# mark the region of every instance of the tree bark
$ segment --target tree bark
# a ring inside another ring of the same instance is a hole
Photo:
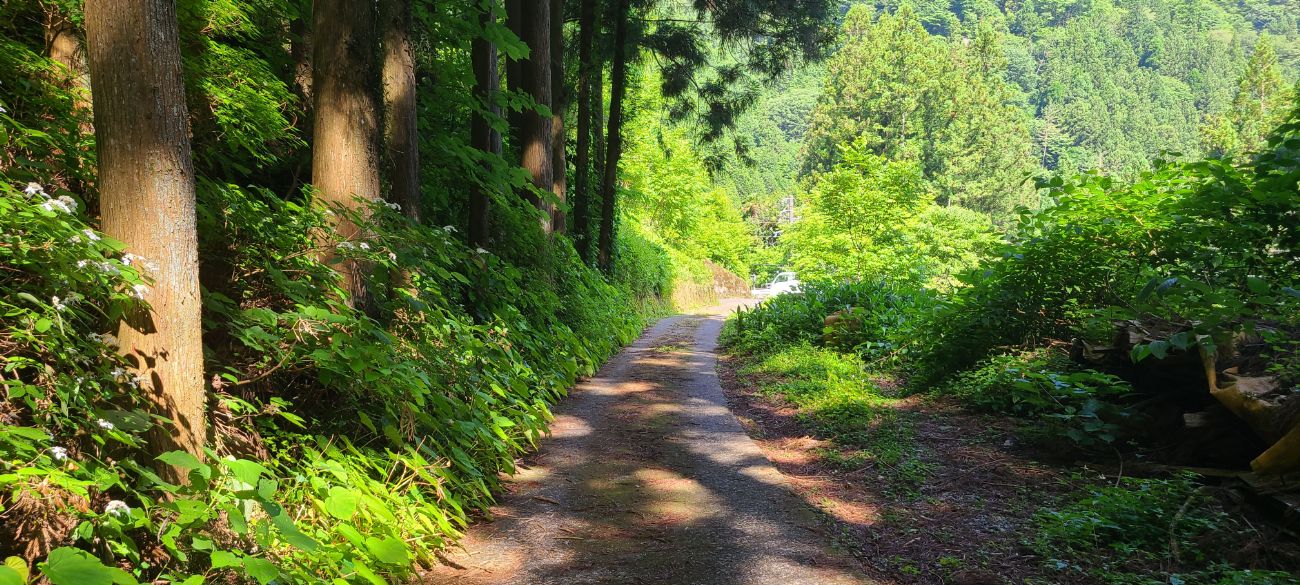
[[[501,155],[501,142],[499,133],[493,128],[491,119],[500,115],[500,109],[496,104],[496,95],[500,87],[497,50],[494,43],[481,36],[472,40],[471,57],[476,84],[475,92],[486,113],[474,113],[471,122],[471,146],[489,155]],[[472,184],[468,206],[468,239],[470,247],[484,247],[487,243],[489,232],[489,220],[490,198],[486,185],[477,182]],[[480,14],[480,22],[484,28],[495,22],[495,16],[489,8]],[[490,164],[484,163],[485,177],[490,171]]]
[[[203,371],[196,221],[195,181],[181,68],[178,25],[174,0],[86,0],[84,10],[89,62],[92,73],[92,101],[97,147],[102,226],[106,234],[124,243],[128,252],[147,259],[137,264],[153,283],[136,291],[148,305],[129,312],[117,328],[120,348],[158,413],[173,423],[152,429],[149,440],[155,453],[180,449],[200,457],[206,440],[206,394]],[[184,481],[184,473],[179,469],[162,468],[171,481]]]
[[[552,144],[552,191],[557,201],[549,204],[552,233],[563,233],[566,229],[567,171],[566,148],[566,134],[564,122],[564,114],[568,104],[568,98],[564,81],[564,0],[550,0],[550,36],[551,50],[550,77],[552,92],[552,120],[551,124]]]
[[[511,81],[512,86],[532,97],[537,104],[548,108],[552,105],[550,49],[550,13],[549,2],[542,0],[509,0],[507,20],[510,27],[530,49],[529,57],[514,67],[516,81]],[[553,187],[551,117],[542,115],[534,109],[527,109],[514,118],[518,125],[514,133],[519,150],[521,164],[529,174],[537,191],[551,191]],[[551,223],[549,208],[538,196],[530,192],[524,197],[542,211],[540,222],[544,232],[550,233]]]
[[[598,261],[600,268],[607,273],[612,272],[616,187],[618,166],[622,147],[621,131],[623,112],[623,103],[627,80],[627,33],[630,8],[630,0],[619,0],[618,11],[616,18],[614,42],[614,51],[607,145],[607,153],[604,163],[604,172],[602,180],[602,210],[599,240]]]
[[[47,20],[45,28],[45,35],[48,57],[67,68],[67,77],[57,80],[60,85],[74,92],[74,108],[90,111],[89,91],[90,87],[86,61],[87,55],[75,26],[66,16],[56,10],[47,13]],[[92,129],[87,125],[82,129],[88,132]]]
[[[384,34],[383,39],[383,82],[385,105],[385,147],[391,170],[391,189],[390,202],[400,205],[402,213],[418,222],[420,198],[417,112],[417,93],[414,55],[410,38],[411,0],[382,0]]]
[[[593,82],[592,78],[594,34],[596,25],[595,12],[596,0],[581,0],[579,11],[579,68],[577,85],[578,89],[576,122],[577,128],[577,141],[575,155],[575,179],[573,209],[573,238],[580,258],[585,262],[589,262],[590,239],[589,216],[590,211],[592,106]]]
[[[347,0],[314,0],[313,54],[314,138],[312,163],[314,184],[322,201],[364,214],[368,203],[378,200],[380,195],[380,178],[378,145],[380,136],[377,76],[376,12],[372,3]],[[337,262],[333,247],[326,244],[322,260],[335,264],[354,307],[368,306],[363,263],[351,260]],[[344,241],[358,240],[365,237],[358,225],[339,214],[334,221],[335,236]]]
[[[313,124],[312,113],[313,109],[312,78],[313,74],[312,59],[312,24],[309,4],[306,13],[298,15],[290,21],[290,56],[294,65],[293,85],[301,106],[302,116],[294,120],[294,124],[309,144],[313,142],[312,138]]]

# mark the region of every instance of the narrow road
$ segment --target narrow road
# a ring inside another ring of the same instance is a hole
[[[854,562],[833,550],[811,508],[788,488],[784,478],[763,455],[726,406],[716,375],[716,343],[725,315],[740,303],[731,301],[702,315],[687,315],[664,319],[604,366],[596,376],[579,385],[558,410],[552,433],[510,481],[492,520],[474,526],[458,548],[447,552],[444,565],[423,576],[422,583],[505,584],[656,583],[726,585],[829,585],[870,583],[853,570]]]

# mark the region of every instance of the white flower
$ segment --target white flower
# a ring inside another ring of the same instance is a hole
[[[142,284],[136,284],[132,286],[132,290],[131,292],[132,296],[139,300],[143,300],[150,290],[149,286]]]
[[[6,114],[7,112],[7,110],[2,106],[0,106],[0,114]]]
[[[67,451],[64,447],[60,446],[55,446],[50,449],[51,456],[57,461],[63,461],[68,458]]]
[[[395,211],[400,211],[401,207],[400,204],[389,202],[391,203],[385,203],[386,206],[391,209]]]
[[[365,242],[361,242],[358,247],[363,250],[369,250],[370,248],[369,244]]]
[[[490,252],[485,249],[481,247],[477,247],[475,251],[480,254],[487,254]]]
[[[448,225],[443,227],[444,232],[453,233],[457,231],[455,227],[451,225]]]
[[[390,261],[395,262],[397,261],[397,256],[394,252],[389,252],[388,255]]]
[[[115,427],[113,423],[101,418],[96,421],[96,423],[99,427],[106,430],[113,430]]]
[[[84,260],[79,260],[76,265],[78,269],[85,269],[90,263],[90,261],[86,260],[82,259]]]
[[[346,242],[340,242],[337,246],[337,250],[350,250],[355,246],[350,242],[344,241]]]
[[[130,507],[124,502],[120,500],[112,500],[106,504],[104,511],[105,514],[121,517],[125,517],[130,515],[131,511]]]
[[[111,371],[111,375],[115,378],[120,378],[126,375],[126,370],[120,367],[116,367]]]
[[[80,236],[74,235],[73,235],[66,241],[70,244],[77,244],[81,242],[81,240]]]
[[[37,183],[33,182],[29,182],[25,188],[24,191],[27,195],[32,196],[39,194],[44,196],[45,194],[43,187]]]
[[[87,228],[82,230],[82,232],[88,240],[93,242],[102,240],[100,236],[92,230]]]
[[[51,297],[51,303],[54,309],[61,312],[67,310],[74,301],[71,297],[66,302],[56,295]]]
[[[41,208],[47,211],[53,212],[57,210],[66,213],[71,214],[75,213],[77,206],[76,202],[68,196],[61,196],[56,199],[49,199],[41,204]]]

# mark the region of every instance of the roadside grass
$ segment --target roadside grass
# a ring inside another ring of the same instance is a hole
[[[828,461],[845,469],[855,470],[873,466],[886,480],[888,489],[901,495],[916,496],[929,475],[930,467],[918,457],[914,425],[909,413],[900,409],[901,399],[885,391],[874,382],[864,363],[856,356],[805,344],[783,346],[767,354],[752,355],[738,373],[756,379],[760,394],[770,397],[778,397],[796,408],[798,419],[820,438],[830,441],[832,446],[822,450],[821,455]]]

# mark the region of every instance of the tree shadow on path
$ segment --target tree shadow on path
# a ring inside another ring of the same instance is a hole
[[[850,556],[833,551],[815,512],[793,492],[728,410],[717,379],[715,346],[722,315],[666,318],[606,365],[597,376],[579,385],[558,411],[551,437],[544,440],[541,449],[526,459],[493,513],[496,519],[473,527],[458,549],[448,551],[443,565],[422,576],[422,583],[514,584],[651,583],[766,585],[869,583]]]

